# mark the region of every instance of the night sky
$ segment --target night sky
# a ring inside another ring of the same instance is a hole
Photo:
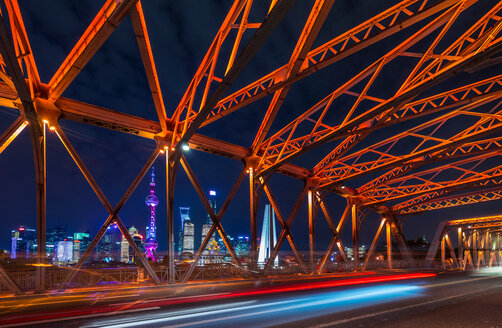
[[[171,116],[233,1],[199,0],[170,1],[150,0],[142,2],[166,108]],[[126,18],[62,95],[66,97],[154,120],[156,113],[130,20]],[[112,204],[117,202],[155,148],[154,141],[61,119],[60,124]],[[23,0],[19,3],[42,82],[47,83],[102,5],[104,1],[50,0]],[[90,230],[94,234],[107,217],[107,213],[55,135],[49,133],[47,149],[47,228],[66,223],[70,232]],[[36,227],[34,170],[29,132],[25,130],[0,156],[1,187],[0,192],[0,248],[10,248],[10,230],[20,225]],[[268,135],[278,130],[421,27],[421,23],[370,47],[361,53],[349,57],[293,85]],[[234,91],[287,62],[314,1],[298,0],[286,17],[248,66],[230,91]],[[217,202],[221,206],[243,167],[240,162],[192,150],[185,155],[206,193],[211,189],[217,190]],[[251,144],[271,98],[267,97],[241,110],[201,129],[200,133],[247,147]],[[313,47],[320,45],[345,31],[395,4],[396,0],[365,1],[361,0],[337,0]],[[415,239],[424,233],[431,239],[439,222],[448,219],[496,214],[500,213],[501,201],[442,210],[408,218],[404,227],[407,239]],[[196,226],[196,247],[200,240],[201,226],[206,217],[203,206],[180,166],[176,184],[175,201],[176,232],[180,221],[178,206],[191,206],[191,217]],[[223,219],[223,226],[230,235],[249,235],[249,217],[248,184],[245,180]],[[144,199],[148,193],[148,173],[119,215],[127,227],[134,225],[143,233],[149,219]],[[303,185],[301,181],[276,174],[271,179],[271,187],[286,218]],[[416,61],[406,59],[394,65],[375,85],[372,95],[384,97],[396,91]],[[160,201],[157,211],[157,237],[161,250],[166,248],[165,166],[163,155],[155,162],[158,197]],[[300,249],[308,249],[308,228],[306,203],[300,210],[291,230]],[[438,92],[494,75],[492,67],[470,75],[465,73],[434,88]],[[497,1],[486,0],[470,8],[453,27],[461,32]],[[329,143],[294,161],[298,165],[310,168],[326,155],[337,143]],[[376,214],[370,214],[366,220],[360,238],[362,243],[370,242],[378,223]],[[328,195],[328,208],[336,221],[344,211],[345,200],[338,195]],[[320,214],[317,227],[319,248],[325,248],[329,242],[329,228]],[[18,113],[12,109],[0,108],[0,131],[4,131],[15,119]],[[409,126],[403,124],[392,131],[378,131],[354,150],[367,146]],[[261,22],[269,1],[255,1],[249,22]],[[343,116],[355,98],[346,98],[330,118],[333,124]],[[350,239],[350,227],[348,223],[342,236],[347,244]],[[262,196],[258,213],[261,221],[266,198]],[[243,45],[253,33],[246,32]],[[356,188],[360,181],[346,183]]]

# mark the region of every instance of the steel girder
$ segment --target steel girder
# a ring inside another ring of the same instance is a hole
[[[46,124],[55,127],[64,142],[64,134],[57,123],[58,119],[69,119],[156,140],[159,151],[165,151],[168,171],[168,222],[172,223],[172,202],[177,165],[181,162],[196,189],[200,191],[195,175],[179,152],[180,144],[187,142],[191,148],[247,162],[245,171],[250,173],[251,228],[256,239],[256,217],[260,188],[264,190],[278,215],[283,230],[268,265],[272,262],[285,238],[296,248],[289,229],[301,203],[308,194],[311,229],[310,265],[314,265],[314,207],[319,206],[328,221],[333,238],[317,269],[321,273],[328,256],[339,242],[338,237],[345,221],[352,213],[354,245],[366,208],[402,214],[498,199],[502,168],[496,165],[502,140],[499,105],[502,93],[501,74],[495,70],[493,77],[480,79],[446,91],[433,89],[441,82],[454,79],[461,70],[471,72],[500,62],[502,19],[502,1],[493,4],[476,22],[460,35],[449,37],[456,32],[455,24],[470,7],[481,2],[474,0],[405,0],[314,49],[310,50],[334,2],[330,0],[316,0],[287,64],[225,97],[226,91],[292,5],[292,0],[273,1],[262,22],[247,22],[253,6],[253,0],[235,0],[181,100],[170,116],[164,102],[141,1],[107,1],[48,83],[41,82],[17,0],[4,0],[9,18],[10,35],[5,27],[2,32],[2,59],[0,63],[0,105],[20,109],[20,116],[0,138],[0,154],[27,125],[34,141],[34,156],[37,164],[37,184],[45,186],[45,149],[44,136]],[[158,119],[152,121],[60,96],[128,14],[131,19]],[[341,85],[332,93],[269,136],[274,120],[292,85],[321,69],[347,58],[414,25],[419,26],[393,49]],[[199,127],[206,126],[270,94],[273,96],[251,147],[233,144],[196,133]],[[306,184],[287,220],[282,215],[265,178],[276,172],[304,180]],[[417,60],[397,89],[387,96],[375,95],[373,89],[390,63],[404,58]],[[321,189],[333,191],[349,199],[347,208],[336,228],[320,193]],[[292,160],[334,140],[340,140],[324,158],[310,169],[291,164]],[[386,131],[403,122],[416,124],[356,151],[357,146],[375,130]],[[341,96],[355,98],[354,104],[347,108],[340,122],[326,122],[327,114]],[[207,209],[214,223],[212,229],[226,238],[220,222],[224,211],[217,214]],[[463,118],[475,122],[468,126],[460,125],[445,135],[444,130],[450,123]],[[45,192],[40,188],[40,226],[45,225]],[[76,153],[69,150],[89,182],[92,178]],[[373,178],[354,189],[342,185],[369,176]],[[256,33],[247,46],[240,47],[245,32],[252,29]],[[118,221],[117,212],[96,192],[113,218]],[[244,177],[244,170],[225,204],[228,205]],[[221,55],[225,46],[230,46],[230,57],[224,61]],[[403,153],[401,143],[410,146],[410,139],[414,146]],[[307,272],[300,255],[296,254],[301,267]],[[174,269],[170,268],[170,282],[174,282]],[[307,133],[299,132],[304,125],[309,126]],[[256,251],[256,240],[252,240],[252,252]],[[475,191],[448,196],[468,189]],[[428,166],[424,171],[416,172],[420,166]],[[199,192],[203,204],[208,203]],[[223,60],[223,72],[218,68]]]

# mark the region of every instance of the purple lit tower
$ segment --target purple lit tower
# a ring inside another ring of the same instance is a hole
[[[150,194],[146,198],[145,203],[149,208],[150,218],[149,225],[147,228],[147,236],[146,240],[144,244],[146,258],[156,262],[155,250],[158,248],[158,243],[156,240],[156,207],[159,203],[158,199],[155,195],[155,182],[154,178],[155,176],[154,171],[154,167],[152,167],[151,179],[150,186]]]

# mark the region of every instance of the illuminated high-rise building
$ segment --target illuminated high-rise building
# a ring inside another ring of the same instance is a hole
[[[235,240],[234,244],[234,248],[236,253],[238,257],[248,256],[249,254],[249,247],[250,249],[249,242],[249,237],[247,236],[238,236],[237,240]]]
[[[208,212],[206,219],[202,227],[202,230],[201,243],[203,242],[210,229],[212,225],[212,221],[210,216]],[[216,191],[210,189],[209,194],[209,198],[208,198],[210,205],[213,210],[214,213],[217,213],[216,208]],[[205,251],[204,249],[204,253],[208,254],[209,246],[210,245],[215,241],[214,234],[213,234],[207,245]]]
[[[150,185],[150,194],[146,198],[145,202],[149,209],[149,214],[150,218],[149,225],[147,228],[147,236],[146,240],[144,244],[145,248],[145,254],[148,260],[156,261],[156,257],[155,252],[158,246],[158,242],[156,240],[156,207],[159,203],[158,199],[155,195],[155,183],[154,176],[155,178],[154,169],[152,166],[151,180]]]
[[[128,263],[130,259],[129,255],[129,244],[125,236],[122,236],[121,244],[120,259],[121,262]]]
[[[135,263],[135,256],[134,251],[128,242],[124,235],[122,236],[121,245],[121,256],[120,261],[126,263]],[[144,251],[143,244],[143,236],[139,234],[137,229],[133,225],[127,230],[132,239],[136,244],[140,251]]]
[[[72,262],[73,260],[73,241],[65,240],[63,241],[59,241],[57,245],[57,254],[56,261],[62,264],[67,264]]]
[[[74,239],[72,242],[73,242],[73,252],[72,263],[77,263],[81,255],[81,241],[79,240]]]
[[[259,248],[258,261],[258,265],[264,265],[270,257],[273,250],[277,242],[276,233],[275,217],[275,213],[272,208],[270,204],[266,204],[265,209],[261,236]],[[274,262],[274,266],[278,266],[279,263],[278,256],[276,256]]]
[[[191,221],[189,217],[187,217],[184,222],[183,225],[183,247],[182,252],[185,253],[189,253],[194,254],[194,225]]]
[[[180,213],[180,220],[181,218],[178,239],[178,245],[177,249],[180,256],[183,251],[183,234],[184,222],[189,216],[190,207],[179,207]]]
[[[80,254],[82,254],[87,249],[90,244],[92,237],[89,231],[85,232],[75,232],[73,235],[73,240],[76,241],[76,240],[80,241],[80,247],[79,245]]]
[[[36,253],[36,230],[28,228],[24,226],[20,226],[20,227],[12,231],[11,256],[12,259],[21,258],[28,258]]]

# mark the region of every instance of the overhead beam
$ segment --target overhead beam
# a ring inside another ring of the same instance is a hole
[[[290,85],[318,71],[359,51],[436,14],[460,2],[460,0],[448,0],[440,1],[429,7],[425,7],[428,1],[405,0],[386,10],[380,14],[351,29],[309,52],[302,68],[298,74],[285,80],[282,77],[288,65],[282,66],[258,80],[219,101],[203,125],[209,124],[277,91]],[[407,17],[401,21],[397,18],[402,16]],[[390,18],[390,22],[383,23]]]
[[[139,0],[107,0],[93,20],[68,55],[56,72],[48,84],[48,100],[55,101],[61,95],[80,72],[100,48],[128,13],[130,8]]]
[[[274,6],[253,36],[237,58],[232,66],[215,90],[193,120],[175,147],[175,152],[174,156],[179,153],[182,145],[188,143],[192,137],[206,119],[208,115],[215,105],[223,96],[258,51],[278,25],[283,18],[295,2],[295,0],[279,0]]]
[[[141,3],[139,0],[130,11],[130,15],[133,27],[140,52],[144,67],[146,72],[147,78],[159,121],[163,133],[167,134],[167,122],[171,120],[168,119],[157,72],[152,50],[148,34],[147,27]]]
[[[297,74],[300,70],[306,58],[308,52],[312,46],[333,5],[336,0],[316,0],[304,27],[289,61],[286,67],[285,78],[287,79]],[[255,156],[268,132],[290,89],[290,85],[275,92],[262,122],[251,147],[252,151]]]

